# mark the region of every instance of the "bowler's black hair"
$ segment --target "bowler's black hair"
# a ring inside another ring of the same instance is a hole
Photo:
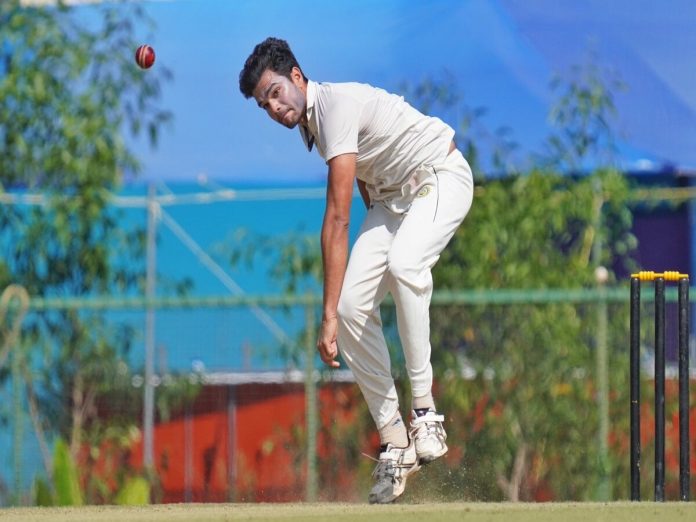
[[[242,93],[247,99],[253,96],[253,91],[258,83],[264,71],[268,69],[276,73],[284,76],[290,79],[292,68],[296,67],[302,71],[287,42],[281,39],[270,37],[256,45],[253,51],[247,59],[239,76],[239,86]],[[302,72],[305,83],[307,79]]]

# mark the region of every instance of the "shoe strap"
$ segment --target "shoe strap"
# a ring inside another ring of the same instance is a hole
[[[414,418],[411,422],[412,425],[415,426],[425,423],[432,422],[444,422],[444,415],[437,414],[433,413],[428,413],[428,414]]]

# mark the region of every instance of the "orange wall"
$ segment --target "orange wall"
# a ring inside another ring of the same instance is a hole
[[[301,434],[293,441],[293,433],[304,433],[305,411],[304,389],[302,385],[267,385],[240,385],[233,388],[220,386],[204,388],[188,415],[182,414],[166,422],[158,422],[155,427],[154,440],[154,462],[161,485],[161,502],[219,502],[232,500],[241,501],[295,501],[304,499],[304,465],[293,462],[293,454],[303,451]],[[352,396],[358,392],[354,384],[334,384],[319,389],[318,398],[320,410],[335,410],[339,417],[342,410],[349,406],[338,404],[335,398],[339,387]],[[132,465],[140,469],[142,462],[142,440],[132,450]],[[230,410],[228,399],[233,392],[234,406]],[[350,412],[342,412],[343,418],[351,418]],[[230,454],[230,441],[237,452]],[[230,424],[236,427],[230,437]],[[185,452],[188,443],[190,453]]]

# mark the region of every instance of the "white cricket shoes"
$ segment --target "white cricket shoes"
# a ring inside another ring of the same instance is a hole
[[[377,465],[373,473],[375,483],[369,494],[369,504],[381,504],[390,503],[403,494],[408,476],[420,468],[416,451],[413,440],[406,448],[397,448],[390,444],[382,448]]]
[[[425,464],[431,462],[445,454],[449,450],[445,442],[447,436],[443,426],[444,416],[431,409],[424,412],[420,412],[412,411],[412,417],[409,435],[414,444],[418,459],[420,464]]]

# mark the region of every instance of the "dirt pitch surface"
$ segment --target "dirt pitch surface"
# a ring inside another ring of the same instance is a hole
[[[380,506],[373,506],[361,504],[191,504],[163,505],[140,507],[118,507],[114,506],[69,508],[20,508],[0,509],[0,522],[170,522],[222,522],[242,520],[263,521],[338,521],[408,522],[412,521],[445,522],[463,521],[470,522],[499,522],[503,521],[526,522],[605,522],[638,522],[662,519],[672,522],[696,520],[696,503],[661,503],[646,502],[640,503],[619,502],[615,503],[549,503],[545,504],[509,503],[457,503],[403,504]]]

